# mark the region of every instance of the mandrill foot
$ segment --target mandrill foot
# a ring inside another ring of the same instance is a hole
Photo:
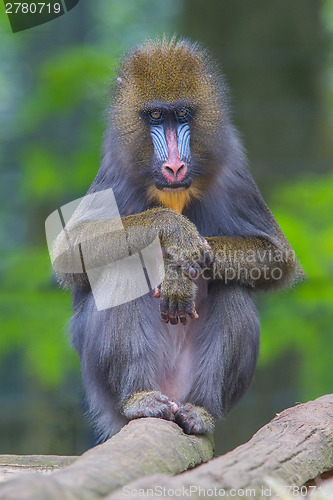
[[[127,419],[133,419],[147,417],[151,417],[160,418],[168,420],[174,420],[174,415],[180,406],[176,403],[169,400],[168,397],[157,391],[145,391],[133,394],[123,405],[123,413]]]
[[[123,405],[123,415],[130,420],[140,418],[147,417],[160,418],[176,422],[183,430],[187,434],[205,434],[213,432],[214,424],[213,417],[202,407],[193,405],[189,403],[183,404],[173,401],[159,391],[144,391],[133,394]]]
[[[202,407],[193,405],[189,403],[180,406],[178,410],[175,414],[175,422],[183,429],[186,434],[205,434],[213,432],[214,426],[214,422],[213,418],[207,410]]]

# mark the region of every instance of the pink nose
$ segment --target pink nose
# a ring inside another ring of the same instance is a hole
[[[175,182],[181,182],[185,177],[187,170],[185,163],[184,163],[179,160],[180,161],[169,162],[166,164],[162,166],[162,173],[164,177],[167,181],[172,183]]]

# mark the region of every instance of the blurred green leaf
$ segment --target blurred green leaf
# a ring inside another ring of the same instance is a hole
[[[23,356],[26,373],[37,377],[45,387],[51,388],[63,383],[70,372],[78,369],[79,364],[76,353],[70,348],[65,326],[71,314],[70,298],[69,293],[59,289],[52,283],[50,260],[46,250],[26,249],[24,251],[12,254],[6,260],[6,265],[1,272],[0,304],[1,326],[6,335],[0,335],[0,359],[12,352],[23,350]]]
[[[312,179],[302,180],[284,188],[279,187],[273,197],[273,210],[282,228],[297,254],[306,273],[306,279],[291,291],[278,294],[266,295],[263,299],[261,305],[262,339],[262,352],[261,363],[266,363],[289,350],[295,350],[301,353],[301,363],[298,375],[305,399],[315,397],[327,391],[331,391],[333,380],[333,256],[332,248],[333,176],[329,175]]]
[[[53,57],[42,65],[36,77],[38,82],[37,87],[26,104],[23,114],[23,124],[30,130],[43,120],[50,121],[55,114],[63,116],[83,102],[101,102],[101,89],[106,89],[112,76],[112,56],[92,46],[86,45],[73,46]]]

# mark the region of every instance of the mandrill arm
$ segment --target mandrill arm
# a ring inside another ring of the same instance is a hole
[[[244,167],[224,170],[223,187],[219,189],[220,214],[224,217],[219,221],[220,228],[215,236],[205,238],[211,248],[212,265],[205,275],[208,279],[219,280],[226,284],[238,284],[256,289],[273,289],[292,284],[296,279],[303,276],[303,272],[289,243],[275,218],[265,203],[258,189],[248,171]]]
[[[293,282],[297,275],[301,275],[302,271],[300,270],[294,252],[281,231],[279,231],[279,238],[270,239],[263,237],[245,237],[241,236],[235,237],[215,237],[207,238],[207,241],[211,248],[212,263],[209,270],[204,273],[205,277],[213,279],[220,279],[227,283],[237,283],[255,288],[279,288]]]
[[[89,289],[89,283],[86,270],[100,267],[125,258],[138,252],[152,243],[157,236],[165,253],[164,261],[165,271],[165,278],[158,294],[161,298],[161,319],[166,322],[174,317],[174,311],[179,311],[180,320],[185,324],[187,315],[194,319],[197,317],[194,304],[196,285],[183,271],[201,265],[201,269],[210,264],[210,256],[195,226],[185,217],[171,209],[165,208],[155,208],[141,213],[120,218],[95,221],[75,221],[75,214],[65,228],[56,239],[53,252],[53,267],[61,283],[66,286],[78,286]]]

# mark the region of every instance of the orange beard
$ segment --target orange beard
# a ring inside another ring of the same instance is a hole
[[[180,191],[174,191],[176,192],[159,190],[154,186],[150,186],[148,189],[148,196],[151,201],[156,201],[160,203],[164,206],[175,210],[179,213],[181,213],[186,205],[194,198],[199,198],[199,190],[194,187]]]

